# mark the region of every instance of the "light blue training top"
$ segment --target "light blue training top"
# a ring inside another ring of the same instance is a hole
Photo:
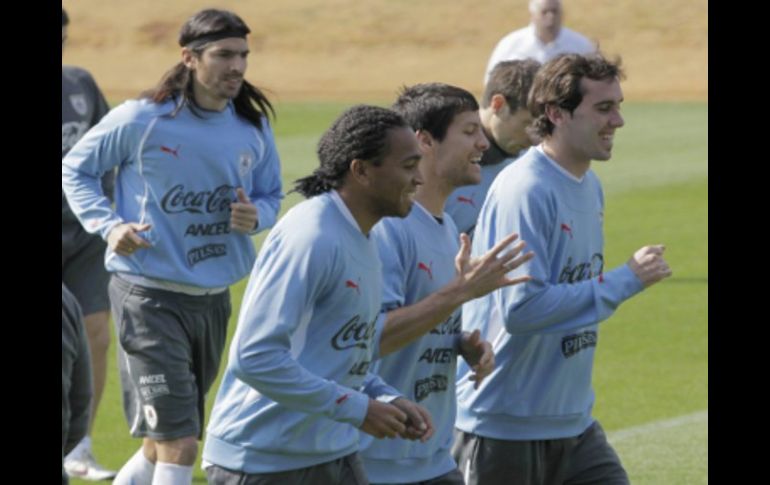
[[[369,480],[378,483],[397,483],[423,481],[438,477],[457,467],[450,453],[455,417],[455,379],[459,337],[461,332],[460,311],[459,307],[446,320],[418,339],[401,349],[375,361],[374,370],[409,399],[425,407],[431,414],[435,431],[434,436],[424,443],[402,439],[382,440],[364,439],[368,446],[361,452]],[[456,275],[454,260],[459,248],[459,238],[452,218],[445,213],[441,223],[416,201],[406,219],[390,217],[379,222],[372,231],[383,263],[383,296],[382,315],[378,322],[378,336],[388,311],[416,303],[448,284]]]
[[[531,282],[502,288],[463,305],[463,327],[467,332],[478,328],[496,350],[496,368],[475,391],[466,365],[458,370],[458,413],[456,426],[464,431],[491,438],[510,440],[542,440],[578,436],[592,423],[591,410],[594,402],[591,375],[598,335],[598,323],[609,317],[620,303],[642,290],[642,283],[626,264],[605,273],[602,232],[604,204],[600,181],[590,169],[580,181],[546,156],[540,147],[533,147],[521,158],[501,172],[492,185],[479,217],[472,248],[474,257],[483,254],[509,233],[517,232],[535,254],[533,259],[510,273],[511,277],[528,274],[534,278]]]
[[[334,190],[299,203],[282,218],[268,236],[262,248],[246,289],[224,376],[214,404],[203,452],[204,461],[229,469],[255,474],[299,469],[335,460],[359,450],[359,427],[364,421],[370,398],[399,395],[397,391],[369,372],[375,343],[375,325],[381,302],[381,266],[374,241],[362,233],[340,196]]]
[[[174,101],[159,104],[143,99],[127,101],[112,110],[80,139],[62,160],[62,187],[71,208],[87,231],[100,234],[105,240],[112,227],[124,222],[148,223],[153,227],[139,234],[152,244],[152,248],[138,250],[129,256],[121,256],[108,249],[104,258],[108,271],[128,273],[206,288],[227,286],[243,278],[250,270],[257,255],[249,235],[230,231],[230,204],[237,200],[235,189],[241,186],[258,211],[258,224],[253,233],[274,225],[282,196],[280,166],[271,128],[264,118],[261,130],[237,115],[231,102],[221,113],[196,109],[196,116],[186,104],[173,118]],[[103,194],[99,181],[101,175],[114,167],[119,168],[115,183],[115,209]]]

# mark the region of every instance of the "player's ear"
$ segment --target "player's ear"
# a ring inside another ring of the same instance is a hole
[[[420,149],[422,153],[427,153],[434,148],[436,142],[432,135],[428,132],[424,130],[417,130],[415,133]]]
[[[352,178],[360,184],[365,186],[369,183],[368,179],[369,173],[369,163],[363,160],[359,159],[353,159],[350,164],[350,173]]]
[[[503,95],[499,94],[494,94],[490,100],[490,106],[495,114],[501,113],[501,110],[508,106],[507,101]]]
[[[182,63],[190,70],[195,69],[198,59],[198,57],[195,52],[188,48],[184,47],[181,52]]]
[[[555,104],[549,104],[545,106],[545,114],[548,118],[555,126],[559,126],[564,119],[566,111]]]

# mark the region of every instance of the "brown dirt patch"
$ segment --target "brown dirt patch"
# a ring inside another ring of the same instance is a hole
[[[217,5],[237,11],[252,28],[250,65],[247,77],[258,85],[266,88],[277,101],[309,99],[390,100],[401,85],[438,80],[481,92],[483,71],[494,44],[505,34],[528,23],[527,0],[421,0],[283,0],[279,2],[220,0]],[[623,87],[628,100],[707,100],[708,58],[708,0],[565,0],[566,25],[598,41],[606,55],[622,55],[628,76]],[[180,57],[176,41],[179,26],[195,11],[213,4],[208,0],[132,0],[124,2],[97,0],[80,0],[63,4],[71,17],[69,40],[63,62],[88,68],[111,100],[128,98],[153,85]]]

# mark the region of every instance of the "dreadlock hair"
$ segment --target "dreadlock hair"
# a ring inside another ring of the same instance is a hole
[[[251,30],[238,15],[230,11],[215,9],[205,9],[193,15],[182,27],[178,41],[179,45],[188,48],[199,57],[210,43],[228,37],[245,37]],[[147,98],[157,103],[162,103],[173,97],[177,102],[177,106],[171,116],[175,116],[186,103],[195,115],[198,108],[194,100],[193,89],[193,72],[180,62],[167,71],[155,87],[140,94],[140,98]],[[276,116],[271,103],[259,88],[244,80],[238,94],[232,99],[236,113],[261,129],[262,118],[269,115]]]
[[[395,111],[404,117],[414,131],[427,131],[436,141],[442,141],[446,135],[449,126],[456,115],[468,111],[479,111],[479,106],[473,95],[465,89],[442,83],[424,83],[403,88],[392,108]]]
[[[368,105],[356,105],[343,112],[322,136],[316,150],[321,165],[310,175],[295,181],[293,190],[308,198],[341,187],[350,168],[351,161],[355,159],[371,161],[374,165],[380,165],[388,152],[388,132],[396,128],[410,128],[405,120],[397,113],[389,109]]]
[[[542,139],[552,134],[555,126],[546,115],[546,106],[554,105],[572,114],[582,101],[583,97],[581,82],[583,78],[600,81],[625,78],[621,66],[621,61],[619,57],[612,61],[607,60],[599,53],[584,56],[576,54],[565,54],[558,56],[544,64],[535,76],[528,100],[528,106],[534,120],[527,130],[530,134]]]

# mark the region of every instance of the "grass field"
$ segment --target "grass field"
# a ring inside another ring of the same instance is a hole
[[[613,160],[593,165],[604,183],[606,198],[605,225],[608,269],[622,263],[640,246],[659,242],[667,244],[666,256],[675,276],[630,300],[603,324],[594,375],[597,400],[595,411],[621,456],[634,484],[707,484],[708,460],[708,323],[707,308],[708,286],[708,151],[708,108],[706,103],[657,103],[635,104],[624,104],[625,127],[617,133]],[[316,165],[315,144],[321,133],[346,105],[341,103],[278,104],[276,134],[283,165],[284,189],[289,190],[291,181],[307,173]],[[138,449],[139,440],[130,439],[122,413],[113,334],[107,387],[96,423],[94,438],[96,456],[105,466],[117,468]],[[233,313],[230,332],[234,330],[245,280],[232,287]],[[284,200],[283,213],[300,199],[295,193]],[[204,475],[196,464],[195,483],[205,483]],[[209,407],[218,386],[218,381],[209,396]],[[261,245],[264,235],[254,239]]]

